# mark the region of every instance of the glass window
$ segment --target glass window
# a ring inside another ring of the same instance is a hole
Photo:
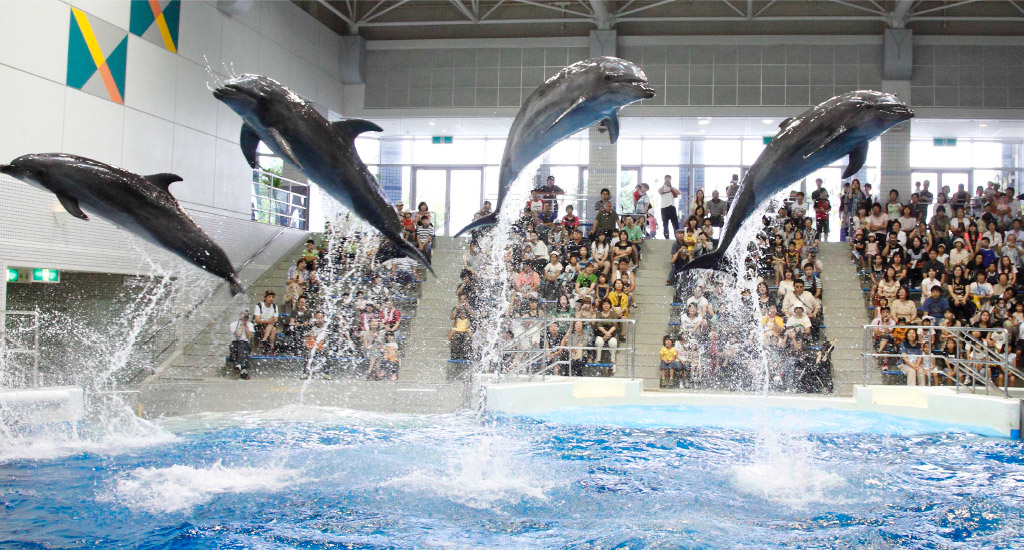
[[[488,164],[500,165],[504,150],[505,144],[507,140],[503,139],[487,139],[485,142],[485,157],[484,162]]]
[[[642,164],[641,146],[642,140],[638,139],[619,139],[617,152],[619,163],[623,165],[638,165]]]
[[[355,141],[356,150],[361,160],[367,165],[380,163],[380,139],[365,137],[358,137]]]
[[[433,144],[430,138],[415,138],[413,145],[413,155],[414,163],[420,165],[482,165],[485,157],[485,143],[484,139],[457,138],[450,144]]]
[[[958,141],[957,145],[952,147],[946,146],[935,147],[932,141],[918,140],[912,140],[910,144],[910,163],[912,167],[929,168],[970,168],[973,164],[973,148],[970,141]]]
[[[579,141],[574,139],[568,139],[555,144],[542,158],[542,164],[577,164],[579,160]]]
[[[743,149],[742,154],[742,164],[746,166],[753,165],[766,146],[761,139],[744,139],[742,145]]]
[[[646,139],[642,141],[642,162],[645,164],[678,164],[682,163],[682,148],[680,140],[676,139]]]
[[[729,166],[738,165],[741,159],[741,150],[742,146],[740,140],[704,140],[695,143],[694,164],[717,165],[725,165]]]
[[[973,167],[999,167],[1003,166],[1003,144],[998,142],[973,142]]]

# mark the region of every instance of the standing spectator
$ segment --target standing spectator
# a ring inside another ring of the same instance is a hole
[[[637,214],[641,214],[645,216],[651,206],[650,199],[647,194],[650,187],[648,183],[639,183],[638,188],[639,194],[634,206],[634,212]]]
[[[229,350],[229,355],[230,359],[234,364],[240,378],[247,381],[250,377],[248,370],[251,351],[250,341],[253,337],[254,329],[253,323],[250,321],[249,310],[244,310],[240,315],[238,320],[232,323],[229,327],[232,337]]]
[[[559,187],[555,184],[555,178],[553,175],[549,175],[544,186],[537,188],[539,198],[547,204],[551,204],[551,210],[556,220],[559,206],[557,200],[557,195],[564,194],[564,190]]]
[[[618,217],[613,211],[611,201],[603,201],[603,209],[596,214],[592,227],[592,233],[590,236],[593,241],[599,233],[603,233],[610,237],[612,232],[616,229],[618,221]]]
[[[677,232],[680,228],[677,210],[675,204],[676,199],[680,196],[680,191],[672,186],[672,179],[670,175],[664,175],[663,185],[659,189],[659,193],[661,197],[661,215],[664,238],[669,239],[669,223],[671,222],[673,232]]]
[[[561,224],[566,231],[571,232],[575,231],[580,226],[580,220],[574,213],[573,205],[567,205],[565,209],[566,213],[561,220]]]
[[[456,360],[469,360],[469,355],[470,345],[473,333],[470,326],[470,321],[466,310],[460,310],[448,335],[447,339],[450,345],[451,359]]]
[[[816,238],[819,242],[823,241],[827,242],[829,231],[829,219],[831,211],[831,204],[826,190],[820,187],[821,181],[820,177],[817,181],[819,189],[812,193],[813,204],[815,215],[817,233]]]
[[[606,206],[613,206],[609,189],[603,187],[600,192],[600,199],[595,204],[595,215],[600,213],[606,210]]]
[[[906,338],[900,347],[900,354],[902,362],[899,368],[903,373],[907,375],[907,386],[926,385],[927,373],[923,366],[923,358],[921,345],[918,341],[917,330],[910,329],[906,334]]]
[[[739,182],[739,177],[737,174],[733,174],[731,180],[727,186],[726,190],[727,198],[728,203],[730,204],[734,201],[736,194],[738,190]]]
[[[670,270],[669,277],[666,281],[666,286],[676,284],[677,278],[683,267],[690,259],[689,253],[690,249],[685,241],[686,234],[684,230],[676,228],[675,233],[676,240],[672,245],[670,259]]]
[[[706,207],[712,227],[721,228],[724,224],[724,219],[728,211],[729,206],[727,202],[720,199],[718,190],[712,190],[712,199],[706,203]]]
[[[274,302],[276,295],[272,290],[266,290],[263,302],[257,303],[254,309],[254,319],[256,323],[257,334],[260,348],[269,349],[270,354],[274,352],[277,332],[276,325],[279,315],[277,306]]]

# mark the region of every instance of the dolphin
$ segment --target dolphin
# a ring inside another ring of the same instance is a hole
[[[616,142],[619,132],[618,109],[639,100],[653,98],[655,94],[642,70],[631,62],[613,57],[597,57],[575,63],[564,68],[536,89],[523,103],[510,129],[500,166],[498,186],[499,192],[493,213],[476,220],[458,232],[456,236],[475,229],[495,225],[504,201],[512,184],[524,168],[561,140],[600,121],[607,130],[612,143]]]
[[[832,98],[806,111],[798,116],[786,119],[780,125],[780,130],[768,144],[745,175],[733,203],[728,212],[723,231],[716,249],[689,262],[683,269],[699,268],[725,270],[730,246],[742,225],[758,206],[795,181],[849,154],[849,162],[841,178],[849,178],[862,167],[867,157],[869,142],[891,128],[913,117],[915,113],[893,94],[874,91],[853,91]]]
[[[230,80],[213,91],[213,95],[242,117],[240,144],[243,153],[251,168],[257,168],[256,150],[261,140],[275,153],[292,164],[344,206],[377,229],[406,255],[419,261],[433,273],[430,262],[418,248],[403,237],[400,219],[378,184],[358,155],[353,140],[364,131],[383,131],[377,124],[364,120],[351,119],[330,123],[309,103],[276,81],[264,76],[247,74]]]
[[[84,157],[58,153],[24,155],[15,159],[10,164],[0,165],[0,172],[54,193],[65,210],[77,218],[88,221],[89,217],[83,212],[82,207],[91,212],[229,282],[232,295],[245,292],[226,253],[194,221],[169,192],[169,184],[183,180],[179,175],[165,173],[142,176]]]

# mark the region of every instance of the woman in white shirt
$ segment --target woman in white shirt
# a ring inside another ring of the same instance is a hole
[[[964,248],[964,240],[958,237],[954,242],[954,249],[949,252],[949,267],[951,268],[958,265],[966,266],[971,256],[970,252]]]
[[[783,272],[783,277],[778,286],[778,295],[780,299],[784,298],[786,294],[794,290],[793,270],[787,267]]]

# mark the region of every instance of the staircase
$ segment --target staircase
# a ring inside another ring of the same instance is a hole
[[[822,277],[823,289],[823,304],[827,338],[836,340],[836,348],[832,355],[834,394],[848,396],[853,394],[853,385],[863,383],[863,364],[861,356],[864,336],[863,325],[870,323],[872,316],[865,306],[863,284],[858,273],[858,268],[850,258],[850,249],[847,242],[822,243],[819,248],[820,259],[824,266]],[[883,384],[882,375],[878,369],[869,369],[866,384]]]
[[[659,366],[660,362],[659,352],[662,345],[662,339],[667,331],[674,291],[674,287],[665,285],[670,266],[669,261],[673,240],[661,240],[649,239],[644,241],[641,267],[636,274],[636,289],[634,293],[635,305],[640,307],[631,309],[630,318],[636,320],[636,364],[635,375],[643,380],[645,390],[658,389],[660,376]],[[624,351],[616,359],[617,366],[615,377],[629,377],[628,359]]]
[[[196,323],[200,328],[192,339],[187,339],[182,354],[172,362],[170,366],[157,375],[162,380],[198,380],[225,376],[224,357],[227,353],[231,337],[228,331],[229,324],[237,319],[243,309],[252,309],[254,304],[262,299],[266,290],[274,290],[277,295],[277,302],[280,308],[284,300],[284,283],[289,268],[294,265],[305,245],[306,237],[302,236],[297,244],[294,239],[285,246],[277,246],[267,252],[268,259],[257,266],[263,273],[248,286],[245,298],[237,297],[224,303],[218,302],[219,309],[205,320],[205,324]]]
[[[422,285],[416,315],[411,324],[404,357],[399,372],[399,381],[426,383],[444,383],[451,365],[449,361],[450,351],[446,339],[452,324],[450,314],[457,301],[455,291],[459,283],[459,275],[464,266],[463,255],[468,245],[468,239],[436,236],[431,264],[437,276],[428,276]]]

